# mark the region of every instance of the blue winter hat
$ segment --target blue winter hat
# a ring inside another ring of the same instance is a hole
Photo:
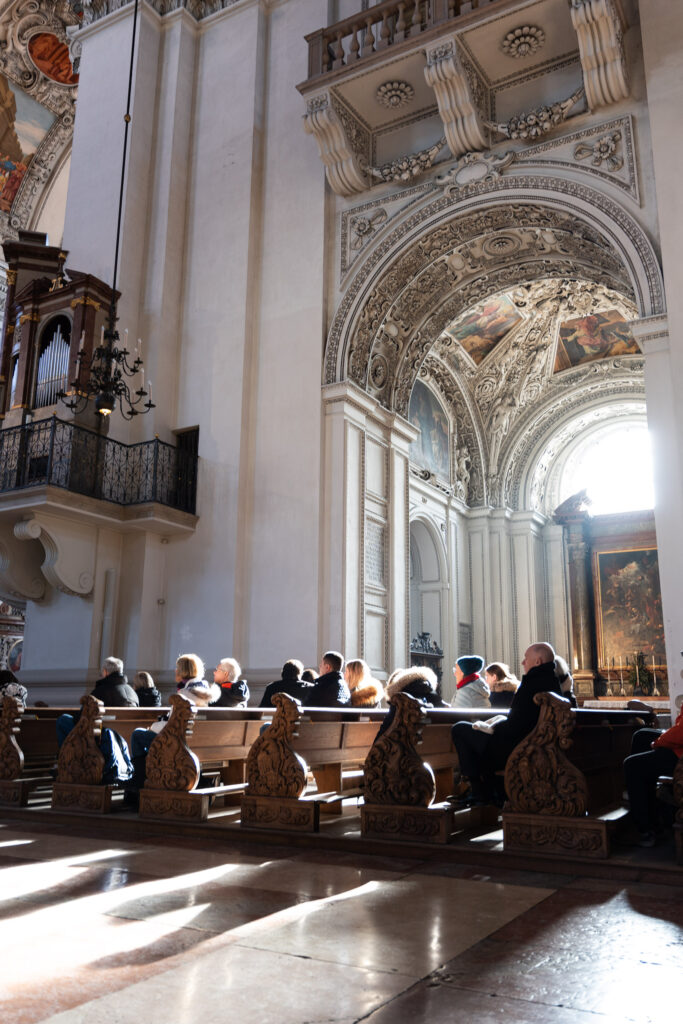
[[[484,659],[477,655],[470,655],[468,656],[463,656],[457,659],[456,663],[460,668],[464,676],[480,673],[484,665]]]

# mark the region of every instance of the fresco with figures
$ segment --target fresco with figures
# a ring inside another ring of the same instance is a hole
[[[459,343],[478,366],[496,346],[523,318],[511,300],[505,295],[494,297],[476,307],[453,325],[447,332]]]
[[[648,549],[595,552],[596,601],[599,653],[602,663],[618,666],[620,657],[624,665],[633,658],[635,652],[643,652],[648,663],[654,657],[656,665],[665,664],[665,644],[657,549]]]
[[[610,357],[631,354],[639,354],[640,350],[627,323],[618,311],[613,310],[567,321],[561,325],[560,329],[554,371],[558,372],[590,361]]]
[[[53,33],[39,33],[30,37],[28,44],[29,55],[36,68],[53,81],[61,85],[77,85],[79,75],[74,73],[67,45],[60,41]]]
[[[427,386],[420,381],[416,381],[411,396],[409,414],[410,422],[419,429],[420,435],[410,448],[410,459],[419,466],[446,480],[450,480],[449,439],[449,425],[447,416],[436,397]]]
[[[26,94],[17,86],[0,75],[0,210],[6,213],[10,211],[24,176],[35,154],[55,119],[53,114]]]

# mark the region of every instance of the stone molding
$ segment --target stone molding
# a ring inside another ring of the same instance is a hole
[[[587,101],[591,110],[618,102],[629,95],[628,75],[623,43],[623,25],[621,16],[613,0],[570,0],[570,10],[572,22],[577,33]]]
[[[440,116],[444,125],[444,133],[451,152],[457,158],[473,150],[482,150],[488,148],[482,122],[465,68],[458,53],[456,39],[453,35],[447,38],[437,46],[427,51],[427,65],[424,70],[426,82],[435,92]]]
[[[0,595],[12,603],[20,602],[24,605],[27,600],[40,601],[45,597],[46,583],[41,573],[41,549],[36,545],[20,544],[10,528],[4,522],[0,528]]]
[[[240,2],[240,0],[143,0],[143,2],[161,16],[173,13],[179,10],[184,10],[197,21],[207,18]],[[132,6],[135,0],[83,0],[83,28],[127,6]]]

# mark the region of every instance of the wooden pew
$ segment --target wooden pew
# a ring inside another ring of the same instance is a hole
[[[27,768],[24,754],[16,739],[19,733],[23,710],[22,702],[15,697],[5,696],[0,706],[0,803],[16,806],[26,806],[31,792],[39,786],[52,783],[52,777],[38,774],[30,766]]]
[[[52,789],[52,809],[75,810],[93,813],[107,813],[111,808],[111,798],[114,786],[101,783],[105,760],[98,743],[101,734],[104,705],[96,698],[89,694],[81,698],[81,717],[65,739],[59,751],[57,763],[57,776]]]
[[[210,804],[217,799],[237,799],[246,787],[245,768],[248,754],[266,719],[270,720],[271,713],[255,709],[199,709],[175,693],[171,698],[171,714],[168,722],[152,743],[146,758],[146,782],[140,793],[140,816],[146,818],[173,819],[187,821],[206,821]],[[200,776],[214,769],[222,780],[219,785],[198,787]]]
[[[537,726],[512,752],[505,767],[505,786],[508,802],[503,810],[504,846],[509,850],[575,854],[593,858],[609,857],[609,836],[620,815],[605,813],[620,807],[623,787],[623,759],[630,751],[630,737],[638,725],[637,718],[629,712],[610,712],[606,722],[602,711],[573,710],[567,701],[553,693],[542,693],[533,698],[541,709]],[[625,716],[615,721],[614,714]]]

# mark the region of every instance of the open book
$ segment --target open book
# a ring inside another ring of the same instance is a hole
[[[501,715],[497,715],[490,719],[482,721],[475,721],[473,724],[473,728],[491,735],[496,727],[500,722],[506,721],[507,716]]]

